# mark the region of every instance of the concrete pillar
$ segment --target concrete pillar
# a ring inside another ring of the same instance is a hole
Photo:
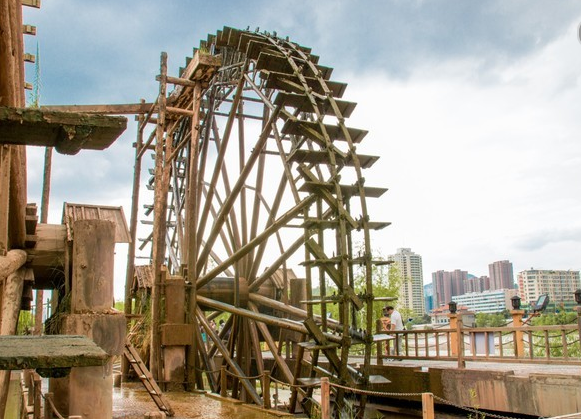
[[[522,331],[516,331],[514,336],[515,342],[515,353],[518,358],[524,358],[524,335]],[[513,323],[513,327],[518,328],[522,327],[523,323],[522,318],[524,314],[524,310],[511,310],[510,313],[512,317]]]
[[[115,223],[104,220],[78,220],[73,225],[73,238],[71,289],[71,312],[61,316],[59,328],[61,334],[85,335],[91,338],[112,357],[123,353],[126,324],[124,314],[113,309],[113,276]],[[50,378],[50,391],[54,393],[56,407],[65,416],[81,415],[84,419],[112,419],[112,396],[113,378],[110,358],[106,366],[100,367],[73,368],[68,376],[63,378]]]

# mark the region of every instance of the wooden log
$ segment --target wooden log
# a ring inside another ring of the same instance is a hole
[[[20,268],[7,277],[2,297],[2,308],[0,322],[0,335],[4,336],[16,334],[17,325],[20,309],[20,305],[25,274],[25,268]],[[7,401],[10,379],[10,371],[3,369],[0,373],[0,415],[4,417]]]
[[[0,145],[0,256],[4,255],[8,249],[8,234],[9,214],[10,180],[11,147],[6,145]]]
[[[4,256],[0,256],[0,279],[5,278],[12,274],[26,263],[27,257],[27,253],[23,250],[16,249],[10,251]]]
[[[12,150],[10,169],[10,194],[9,217],[9,249],[21,249],[25,247],[26,235],[26,215],[27,193],[27,183],[26,150],[24,146],[14,146]]]

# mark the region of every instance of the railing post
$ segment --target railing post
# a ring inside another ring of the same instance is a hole
[[[330,385],[328,377],[322,377],[321,380],[321,419],[331,419],[330,410]]]
[[[33,415],[34,419],[41,419],[41,401],[42,395],[41,391],[42,379],[36,372],[32,374],[34,378],[33,380],[34,384],[33,383],[34,399],[34,406]]]
[[[50,401],[51,401],[53,397],[53,393],[51,392],[47,392],[44,396],[45,401],[44,406],[44,419],[52,419],[53,417],[51,405]]]
[[[581,305],[577,305],[575,308],[575,309],[577,313],[578,332],[579,335],[578,336],[579,341],[581,342]]]
[[[422,393],[422,418],[425,419],[435,419],[434,404],[434,397],[432,393]]]
[[[518,358],[524,358],[524,335],[522,331],[518,330],[519,331],[515,331],[515,337],[514,335],[515,343],[515,356]],[[523,326],[522,316],[524,315],[524,310],[511,310],[511,314],[513,322],[513,327],[518,328]]]
[[[458,356],[458,339],[457,328],[458,314],[449,314],[449,326],[452,331],[449,335],[450,345],[451,356]]]
[[[271,409],[271,405],[270,400],[271,402],[270,391],[270,371],[266,370],[265,370],[263,374],[263,380],[262,384],[263,392],[263,404],[265,409]]]
[[[465,368],[464,351],[464,340],[462,328],[463,324],[461,315],[457,316],[456,327],[457,347],[458,367],[460,369]]]
[[[220,371],[220,393],[221,397],[226,397],[228,396],[227,391],[227,383],[226,366],[222,364]]]
[[[383,349],[384,341],[379,341],[378,340],[376,349],[377,351],[377,365],[383,365]],[[382,322],[379,318],[376,322],[376,330],[378,334],[383,333],[384,333],[382,326]]]

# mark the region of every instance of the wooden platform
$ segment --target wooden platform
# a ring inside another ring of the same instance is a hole
[[[108,357],[105,351],[89,338],[84,336],[57,335],[49,336],[0,336],[0,370],[12,370],[44,368],[43,369],[98,366],[104,365]]]
[[[128,120],[124,117],[116,116],[93,115],[81,113],[54,111],[26,108],[0,107],[0,143],[37,146],[52,146],[59,152],[63,154],[77,154],[81,149],[102,150],[110,146],[126,128]]]

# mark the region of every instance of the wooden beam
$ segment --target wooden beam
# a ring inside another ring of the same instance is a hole
[[[102,150],[110,146],[127,127],[127,118],[121,117],[107,116],[44,110],[30,108],[0,107],[0,141],[5,144],[47,146],[54,146],[58,152],[65,154],[75,154],[82,149]]]
[[[130,104],[101,104],[79,105],[63,105],[41,106],[40,109],[44,111],[70,112],[77,113],[121,115],[124,114],[147,114],[154,104],[152,103],[132,103]],[[153,113],[157,113],[157,108],[156,106]]]

